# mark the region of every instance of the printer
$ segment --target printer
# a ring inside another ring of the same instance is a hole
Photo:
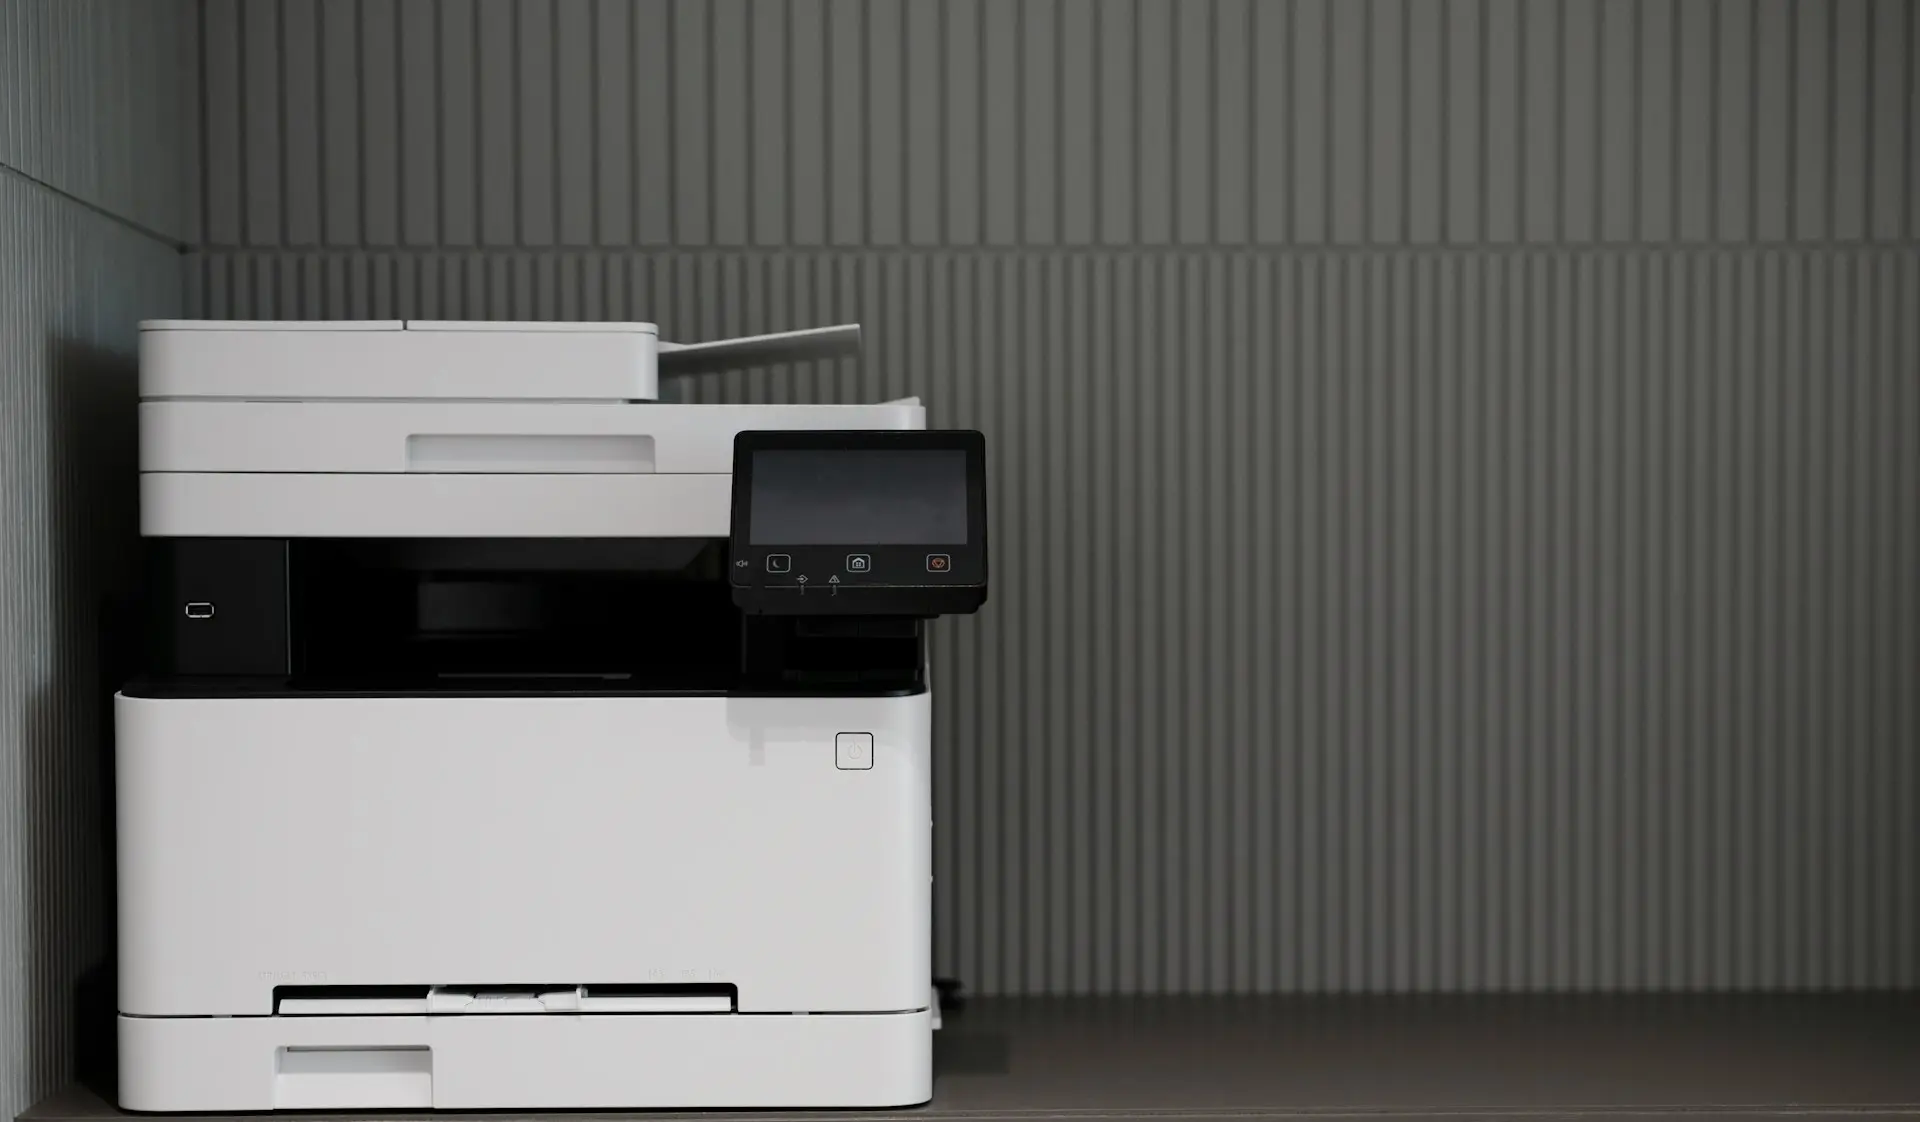
[[[660,403],[659,381],[676,374],[829,357],[858,348],[857,325],[677,346],[640,323],[258,322],[158,321],[141,325],[140,508],[149,579],[146,663],[115,698],[119,1105],[138,1111],[900,1107],[932,1096],[930,704],[925,628],[933,617],[976,611],[987,594],[984,444],[979,432],[929,430],[917,399],[861,406]]]

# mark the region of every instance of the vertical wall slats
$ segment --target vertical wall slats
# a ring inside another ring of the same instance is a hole
[[[204,93],[201,113],[205,122],[206,170],[202,201],[206,239],[213,244],[244,245],[241,225],[245,195],[242,115],[248,100],[242,77],[243,42],[242,9],[235,0],[212,0],[201,8],[205,60],[200,78]]]
[[[1016,88],[1018,126],[1015,156],[1019,166],[1022,241],[1045,246],[1058,242],[1061,212],[1059,151],[1060,145],[1060,17],[1063,0],[1017,0],[1015,17],[1018,29]]]
[[[838,119],[859,136],[860,162],[850,180],[861,184],[861,220],[856,240],[879,244],[900,244],[906,241],[907,88],[906,13],[903,5],[864,5],[850,35],[842,41],[852,55],[850,67],[859,77],[858,93],[846,116]],[[1018,16],[1014,11],[1003,18]]]
[[[633,138],[629,154],[633,187],[634,239],[640,245],[660,245],[675,240],[675,176],[679,160],[674,112],[675,46],[672,39],[674,0],[640,0],[627,6],[631,40],[622,49],[631,60],[623,66],[628,75]]]
[[[996,590],[985,613],[935,629],[938,962],[981,992],[1886,986],[1916,980],[1914,699],[1901,674],[1920,656],[1915,553],[1916,267],[1915,15],[1885,0],[1361,0],[954,0],[950,3],[441,0],[431,28],[378,3],[305,7],[291,0],[253,16],[210,5],[209,78],[280,83],[278,108],[209,122],[209,188],[232,196],[190,278],[201,314],[647,317],[679,339],[855,319],[871,333],[862,360],[701,380],[676,390],[698,400],[852,400],[919,392],[941,423],[982,427],[991,444]],[[274,71],[231,52],[272,20],[285,46]],[[288,34],[306,21],[319,39],[303,56]]]
[[[400,244],[402,212],[409,190],[431,191],[434,185],[404,183],[400,38],[400,23],[404,5],[397,0],[355,0],[354,76],[358,84],[359,113],[351,134],[358,151],[362,245],[388,247]],[[523,164],[522,177],[536,174]]]
[[[1366,146],[1368,224],[1365,241],[1379,243],[1402,243],[1412,239],[1407,223],[1409,167],[1406,158],[1410,110],[1409,91],[1412,48],[1408,38],[1408,6],[1405,0],[1370,0],[1367,43]]]
[[[1369,241],[1371,175],[1370,156],[1372,94],[1369,55],[1374,12],[1370,1],[1361,3],[1329,0],[1324,40],[1311,48],[1324,53],[1326,60],[1326,146],[1319,158],[1326,161],[1328,240],[1344,245]]]
[[[1518,68],[1522,99],[1518,134],[1520,189],[1519,237],[1532,243],[1563,240],[1565,169],[1563,157],[1569,134],[1581,131],[1584,114],[1568,114],[1562,81],[1568,73],[1562,27],[1566,6],[1522,3],[1519,11]]]
[[[1130,244],[1135,238],[1137,196],[1135,173],[1138,147],[1137,112],[1138,99],[1135,6],[1128,4],[1098,3],[1095,8],[1097,55],[1098,159],[1093,206],[1099,217],[1100,241],[1104,244]]]
[[[1907,10],[1907,34],[1908,50],[1902,70],[1906,87],[1906,121],[1920,120],[1920,82],[1915,78],[1916,59],[1920,59],[1920,13],[1915,13],[1910,6]],[[1908,129],[1905,137],[1907,210],[1905,236],[1910,241],[1920,237],[1920,144]]]
[[[281,81],[267,107],[283,121],[284,135],[276,136],[270,132],[260,140],[275,153],[274,171],[283,175],[285,195],[278,208],[281,225],[272,232],[287,245],[307,247],[324,244],[323,201],[327,185],[324,176],[321,78],[318,46],[322,30],[319,0],[290,0],[281,7],[274,54],[279,63]]]
[[[1716,199],[1714,190],[1718,138],[1713,110],[1721,48],[1729,41],[1719,35],[1719,5],[1675,0],[1673,15],[1672,66],[1677,111],[1673,125],[1675,204],[1675,238],[1689,242],[1713,240]]]
[[[1805,239],[1819,238],[1830,229],[1832,186],[1829,170],[1835,158],[1836,131],[1832,95],[1835,85],[1834,29],[1837,15],[1836,4],[1796,4],[1792,4],[1791,58],[1794,162],[1791,170],[1794,203],[1792,217],[1795,236]]]
[[[606,90],[599,84],[596,4],[591,0],[557,0],[553,16],[554,103],[552,163],[556,171],[557,245],[586,246],[598,243],[596,205],[602,156],[618,159],[620,146],[604,154],[599,146],[598,116]]]
[[[1451,75],[1445,46],[1449,33],[1444,3],[1414,3],[1407,6],[1399,62],[1405,73],[1403,92],[1405,121],[1386,141],[1400,147],[1406,170],[1403,201],[1406,224],[1405,239],[1413,244],[1426,245],[1442,240],[1449,201],[1446,160],[1451,141],[1448,135],[1447,96]]]
[[[1877,53],[1871,39],[1872,0],[1836,0],[1830,61],[1833,68],[1830,128],[1834,140],[1827,171],[1832,200],[1827,237],[1837,241],[1854,241],[1865,237],[1869,223],[1873,180],[1868,145],[1872,137],[1872,82]]]
[[[1791,0],[1757,0],[1752,43],[1754,150],[1749,170],[1753,193],[1754,222],[1750,236],[1759,241],[1782,241],[1794,236],[1792,208],[1794,163],[1797,143],[1793,102],[1794,14],[1797,5]]]
[[[1678,167],[1679,154],[1678,99],[1682,80],[1679,45],[1681,12],[1686,0],[1643,0],[1630,9],[1635,39],[1631,84],[1623,95],[1631,99],[1636,110],[1638,141],[1632,158],[1638,173],[1633,199],[1636,213],[1634,238],[1662,243],[1678,236],[1676,221],[1681,189]]]
[[[941,92],[937,134],[929,139],[939,144],[939,199],[945,209],[938,215],[942,240],[949,244],[969,245],[981,242],[985,203],[983,195],[985,156],[988,147],[983,110],[987,79],[983,42],[983,9],[980,0],[955,0],[939,5],[940,24],[936,41],[938,86]]]
[[[1478,170],[1480,203],[1480,240],[1495,243],[1513,242],[1523,234],[1518,221],[1526,191],[1520,143],[1525,134],[1527,104],[1521,82],[1522,49],[1520,12],[1540,10],[1540,6],[1517,0],[1485,0],[1480,18],[1480,94],[1474,105],[1480,120],[1481,163]]]
[[[481,0],[474,13],[471,77],[474,89],[469,98],[476,136],[471,177],[478,228],[478,245],[497,247],[514,246],[518,237],[516,206],[518,179],[514,159],[516,140],[514,116],[517,99],[517,73],[513,54],[515,10],[511,0]],[[448,55],[458,55],[457,40],[448,44]],[[645,59],[635,58],[635,72],[644,71]],[[329,16],[341,5],[325,5]],[[330,182],[329,199],[339,192]],[[452,148],[450,153],[465,153],[468,149]],[[460,100],[450,93],[450,102]],[[451,212],[461,213],[458,205]]]
[[[434,56],[436,117],[441,125],[420,142],[431,144],[439,190],[437,217],[438,240],[448,246],[474,246],[481,241],[480,179],[481,107],[478,91],[480,66],[478,15],[473,4],[438,5],[437,43]],[[626,103],[615,97],[603,103],[601,112],[610,117],[620,113]],[[622,228],[622,235],[630,235],[629,228]]]
[[[1905,97],[1910,78],[1908,33],[1915,16],[1912,5],[1886,0],[1875,0],[1867,16],[1867,33],[1871,54],[1866,60],[1869,102],[1866,143],[1867,172],[1864,186],[1867,196],[1867,237],[1874,240],[1899,239],[1902,235],[1902,184],[1912,147],[1913,118]]]
[[[182,296],[181,241],[199,230],[195,136],[197,5],[170,2],[138,5],[0,4],[0,567],[7,575],[0,592],[0,1056],[0,1112],[11,1115],[57,1089],[73,1076],[78,1035],[97,1047],[96,1025],[76,1024],[76,992],[110,957],[110,715],[106,704],[116,610],[135,586],[134,425],[136,325],[141,318],[178,315]],[[217,179],[235,220],[247,194],[242,163],[226,162]],[[240,116],[223,116],[218,127],[237,142]]]
[[[1752,204],[1757,188],[1754,159],[1756,126],[1755,113],[1757,98],[1754,50],[1757,32],[1757,0],[1721,5],[1716,12],[1717,21],[1713,60],[1716,81],[1714,126],[1716,141],[1713,158],[1715,237],[1725,241],[1756,240]]]
[[[438,71],[444,50],[437,21],[439,10],[433,5],[403,4],[395,14],[397,43],[395,59],[398,104],[395,123],[400,148],[398,174],[400,197],[397,244],[413,246],[443,244],[441,210],[445,194],[441,180],[443,157],[441,146],[441,77]]]
[[[788,24],[800,14],[785,6],[757,7],[745,21],[750,30],[749,87],[752,103],[746,107],[750,140],[748,166],[743,171],[741,191],[749,196],[751,241],[760,245],[783,245],[789,241],[787,223],[791,200],[776,192],[752,188],[764,178],[770,182],[791,183],[794,177],[788,170],[788,160],[794,149],[790,107],[794,84],[787,75],[794,33]],[[812,81],[813,92],[818,93],[818,82]]]
[[[1215,221],[1220,200],[1213,184],[1226,185],[1229,165],[1213,131],[1229,118],[1215,106],[1216,83],[1224,80],[1231,71],[1223,62],[1216,37],[1223,15],[1221,3],[1214,3],[1204,12],[1182,17],[1176,9],[1172,30],[1174,108],[1172,112],[1175,222],[1174,240],[1182,244],[1208,244],[1216,241]],[[1038,146],[1051,152],[1054,139],[1050,128],[1035,140]],[[1034,105],[1043,120],[1053,107],[1050,95]],[[1052,68],[1042,61],[1041,81],[1051,74]],[[1217,168],[1211,157],[1218,152],[1224,157]],[[1049,210],[1058,200],[1048,199],[1043,201]],[[1029,198],[1030,211],[1037,201]]]
[[[780,254],[668,255],[670,334],[758,329],[757,290],[798,283],[816,296],[801,318],[859,318],[882,342],[864,367],[878,383],[814,383],[800,398],[923,391],[950,424],[983,426],[993,441],[1000,586],[982,618],[948,623],[977,654],[941,663],[944,808],[964,819],[940,836],[942,961],[983,990],[1614,988],[1889,985],[1912,975],[1913,913],[1897,864],[1913,845],[1905,669],[1920,653],[1904,587],[1914,548],[1900,512],[1911,507],[1910,382],[1912,250],[1849,250],[1234,254],[998,254],[964,250],[877,259],[873,283],[845,290]],[[548,251],[516,264],[534,287],[512,307],[576,314],[583,256]],[[734,382],[721,395],[787,396],[771,383]]]
[[[31,72],[28,26],[31,11],[26,5],[12,4],[0,9],[0,71],[17,83]],[[28,162],[35,143],[34,131],[29,123],[29,113],[38,106],[34,101],[16,96],[0,99],[0,158],[13,167]],[[14,95],[19,87],[10,85],[6,92]]]
[[[241,79],[232,111],[240,115],[240,175],[238,205],[239,235],[246,244],[279,245],[289,241],[283,220],[283,207],[288,189],[281,179],[283,165],[282,136],[285,128],[282,101],[289,84],[284,74],[282,11],[276,4],[241,9],[239,54]]]
[[[982,202],[982,240],[995,245],[1018,244],[1023,236],[1020,226],[1021,201],[1018,96],[1020,89],[1017,7],[1000,0],[981,0],[977,7],[959,6],[948,11],[950,21],[977,24],[978,55],[971,59],[953,58],[951,74],[970,68],[977,72],[977,91],[965,79],[955,78],[954,99],[977,100],[981,139],[976,148],[978,191]],[[955,46],[967,41],[968,32],[955,31]],[[1119,10],[1110,8],[1108,15],[1117,15]]]
[[[1132,38],[1128,45],[1133,86],[1129,96],[1132,165],[1127,169],[1133,204],[1131,243],[1157,245],[1172,241],[1175,224],[1175,83],[1172,56],[1175,44],[1175,9],[1171,0],[1143,0],[1133,10]]]
[[[1638,71],[1638,8],[1635,0],[1600,0],[1594,48],[1598,56],[1595,92],[1597,120],[1596,186],[1598,217],[1595,235],[1604,242],[1630,241],[1639,237],[1636,195],[1639,186],[1637,162],[1639,95],[1642,88]]]
[[[948,208],[947,185],[950,177],[943,125],[946,109],[944,22],[950,15],[940,3],[909,3],[905,5],[902,60],[905,85],[904,126],[904,202],[907,243],[918,246],[939,245],[944,239]]]
[[[193,0],[157,0],[123,8],[93,4],[10,3],[0,15],[0,165],[167,240],[194,240],[200,229],[198,146],[199,5]],[[91,143],[74,143],[76,134],[90,137]]]
[[[511,15],[511,70],[486,74],[482,80],[490,84],[511,77],[511,148],[509,156],[516,174],[517,243],[531,245],[560,245],[558,179],[562,171],[557,156],[557,134],[561,125],[556,85],[560,64],[557,56],[556,23],[557,0],[516,0]],[[680,198],[699,198],[703,216],[707,199],[704,150],[685,161],[694,179]],[[710,104],[703,84],[675,92],[687,94],[676,105],[698,107]],[[695,65],[687,69],[695,83],[703,83],[704,70]],[[704,119],[696,127],[682,130],[704,138],[707,134]],[[701,28],[700,19],[682,21],[682,31]],[[704,51],[695,47],[692,58],[704,59]],[[375,150],[370,137],[369,152]]]
[[[761,81],[778,81],[778,71],[764,71],[755,66],[752,54],[753,38],[781,34],[770,10],[749,22],[744,0],[711,0],[706,4],[708,64],[702,74],[706,87],[696,93],[690,85],[681,90],[707,106],[708,177],[704,190],[711,200],[711,239],[720,245],[748,245],[752,240],[748,194],[756,168],[752,168],[752,107],[750,100]],[[778,117],[764,122],[769,129],[778,128]]]

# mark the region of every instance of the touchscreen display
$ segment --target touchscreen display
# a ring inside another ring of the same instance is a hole
[[[963,545],[968,542],[967,452],[957,449],[764,449],[753,452],[749,538],[752,545]]]

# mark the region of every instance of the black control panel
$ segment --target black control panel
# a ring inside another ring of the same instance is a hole
[[[739,433],[735,439],[729,572],[735,603],[749,613],[781,615],[878,615],[927,617],[975,612],[987,598],[987,563],[984,436],[977,431],[760,431]]]

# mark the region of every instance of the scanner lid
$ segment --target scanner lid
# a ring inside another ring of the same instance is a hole
[[[480,401],[629,402],[657,400],[659,377],[823,359],[856,353],[861,342],[859,325],[842,325],[687,344],[660,341],[656,324],[642,322],[365,320],[320,321],[152,320],[141,322],[141,397],[148,400],[233,399],[255,401]]]

